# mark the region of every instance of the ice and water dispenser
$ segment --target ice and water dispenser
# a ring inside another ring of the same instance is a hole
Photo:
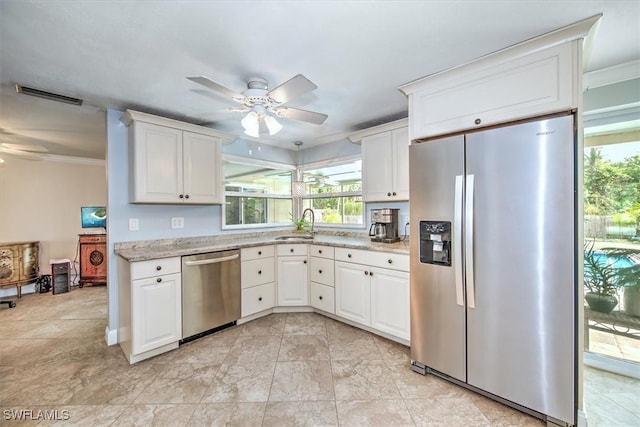
[[[441,221],[420,221],[419,236],[420,234],[420,262],[445,266],[451,266],[451,222]]]

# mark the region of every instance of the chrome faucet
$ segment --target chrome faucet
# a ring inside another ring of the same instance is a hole
[[[308,212],[310,213],[311,217],[311,229],[310,231],[313,236],[314,232],[314,228],[315,216],[314,212],[311,208],[307,208],[303,211],[301,219],[304,220],[307,213]]]

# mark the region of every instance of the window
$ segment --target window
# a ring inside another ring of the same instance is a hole
[[[240,228],[291,225],[292,200],[291,195],[291,179],[293,167],[272,163],[225,156],[224,168],[225,190],[225,204],[223,210],[223,228]]]
[[[362,194],[361,159],[353,160],[354,159],[337,163],[332,161],[330,165],[313,165],[302,168],[302,176],[305,186],[305,194],[302,199],[303,208],[313,208],[317,225],[340,225],[356,227],[360,227],[364,224]]]

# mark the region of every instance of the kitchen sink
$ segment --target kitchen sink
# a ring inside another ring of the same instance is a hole
[[[294,241],[299,241],[310,240],[314,238],[312,235],[286,235],[284,236],[279,236],[275,238],[275,240]]]

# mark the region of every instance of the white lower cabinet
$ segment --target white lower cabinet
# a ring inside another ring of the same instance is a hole
[[[335,314],[335,299],[334,284],[335,280],[334,267],[334,248],[330,247],[315,245],[310,246],[309,268],[310,290],[310,305],[313,307],[328,313]]]
[[[245,317],[274,307],[275,303],[275,283],[269,283],[252,287],[242,290],[241,299],[241,316]]]
[[[119,328],[118,333],[119,343],[130,363],[135,363],[178,347],[182,335],[181,278],[181,257],[170,258],[133,262],[129,263],[123,259],[119,259]]]
[[[364,325],[370,326],[371,312],[370,297],[371,293],[370,286],[370,280],[367,266],[342,262],[335,262],[335,292],[336,314],[337,315]]]
[[[132,354],[139,354],[181,340],[181,273],[172,274],[135,280],[132,283],[132,306],[136,308],[132,313]]]
[[[264,246],[245,248],[241,249],[241,317],[246,317],[259,312],[273,308],[275,304],[275,261],[274,254],[275,252],[273,244],[268,246]]]
[[[324,285],[318,283],[310,282],[310,305],[313,307],[326,312],[334,314],[335,312],[334,292],[334,288],[330,286]]]
[[[371,268],[370,276],[371,284],[371,326],[375,329],[406,340],[410,340],[410,299],[409,276],[409,272],[396,271],[378,268]]]
[[[277,249],[277,306],[309,306],[308,277],[307,245],[296,244],[294,245],[279,245]]]
[[[335,293],[336,315],[406,341],[410,341],[410,298],[408,264],[408,256],[397,254],[336,248],[335,277]]]

